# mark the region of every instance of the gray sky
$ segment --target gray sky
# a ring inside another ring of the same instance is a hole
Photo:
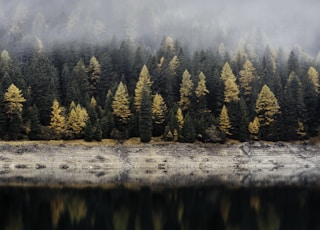
[[[196,1],[186,0],[65,0],[46,1],[42,0],[14,0],[8,1],[0,0],[0,37],[19,34],[24,39],[37,36],[44,41],[65,41],[74,40],[99,41],[109,39],[114,35],[121,39],[130,36],[131,38],[160,40],[164,36],[171,36],[186,42],[196,48],[216,46],[221,42],[231,46],[237,44],[240,38],[247,40],[252,38],[252,31],[259,29],[266,34],[269,42],[276,47],[280,46],[290,48],[297,43],[310,52],[317,53],[320,48],[320,0],[231,0],[200,0]]]

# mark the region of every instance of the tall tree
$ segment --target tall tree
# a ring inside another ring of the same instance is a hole
[[[131,115],[129,97],[127,87],[121,81],[119,84],[112,103],[113,114],[115,115],[116,119],[120,121],[121,123],[126,124],[129,122]]]
[[[199,79],[197,87],[195,90],[195,94],[198,99],[200,99],[200,98],[205,96],[209,92],[206,86],[206,78],[204,74],[202,73],[204,72],[200,72],[199,77]]]
[[[157,93],[153,98],[152,109],[152,117],[154,125],[153,126],[153,132],[154,136],[158,136],[162,135],[164,131],[164,127],[163,125],[166,119],[167,113],[167,107],[164,100],[161,95]]]
[[[140,73],[138,82],[137,82],[135,91],[134,104],[137,111],[139,112],[141,108],[142,93],[144,88],[149,91],[149,94],[151,94],[151,87],[152,83],[150,77],[150,75],[148,69],[146,65],[144,65]]]
[[[55,99],[53,102],[52,107],[50,123],[50,126],[49,126],[54,132],[56,136],[56,138],[60,139],[64,133],[65,131],[65,117],[63,114],[63,110],[65,110],[61,107],[60,106],[59,102]]]
[[[195,131],[192,119],[189,113],[187,113],[184,120],[184,124],[182,129],[182,133],[183,141],[189,143],[193,143],[196,139]]]
[[[280,113],[280,107],[278,103],[278,101],[274,94],[267,85],[264,85],[261,90],[258,96],[256,103],[256,108],[255,110],[259,119],[259,121],[262,126],[265,125],[270,125],[270,123],[274,121],[274,116],[279,113]]]
[[[91,96],[96,96],[96,94],[95,94],[98,83],[101,77],[101,66],[99,62],[96,58],[95,56],[92,56],[90,60],[90,62],[88,68],[89,83],[90,85]]]
[[[300,80],[295,72],[291,72],[289,77],[285,86],[284,93],[283,114],[286,119],[284,120],[286,132],[286,136],[287,140],[293,140],[297,138],[298,121],[305,122],[305,107],[303,99],[303,88]]]
[[[23,103],[26,101],[22,94],[21,90],[18,88],[13,84],[11,84],[4,95],[4,101],[6,104],[6,112],[9,117],[11,117],[15,114],[18,114],[16,115],[21,116],[22,115]]]
[[[240,75],[239,80],[240,86],[242,90],[243,95],[247,101],[250,96],[252,92],[252,82],[255,78],[255,69],[250,61],[251,60],[246,60],[245,64],[244,64],[242,69],[239,74]]]
[[[152,105],[150,91],[150,87],[145,84],[143,88],[141,102],[141,106],[139,116],[139,126],[140,138],[141,142],[148,142],[151,140],[152,134]]]
[[[232,135],[229,130],[232,126],[231,125],[230,119],[229,119],[227,107],[224,105],[223,105],[219,118],[219,126],[220,132],[221,130],[224,134],[228,135]]]
[[[194,85],[191,79],[191,76],[188,70],[185,70],[182,77],[182,82],[180,85],[180,98],[179,105],[183,111],[188,109],[191,102],[190,98],[192,94],[193,90],[193,85]]]

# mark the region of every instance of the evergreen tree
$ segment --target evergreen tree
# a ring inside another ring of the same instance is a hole
[[[35,104],[34,106],[33,105],[30,109],[30,115],[31,113],[30,120],[30,131],[28,135],[31,140],[34,140],[41,139],[41,127],[39,115],[39,111]]]
[[[183,141],[188,143],[192,143],[194,142],[196,138],[195,137],[195,132],[192,119],[189,113],[187,113],[184,120],[184,124],[182,130]]]
[[[185,70],[182,77],[182,82],[180,86],[180,97],[179,106],[180,106],[182,110],[186,110],[189,108],[190,102],[191,104],[190,98],[192,94],[193,89],[193,85],[194,85],[191,79],[191,76],[187,69]]]
[[[286,84],[284,92],[283,114],[285,118],[286,118],[284,122],[285,122],[286,136],[287,140],[293,140],[297,138],[297,131],[298,121],[302,122],[305,121],[305,106],[303,100],[303,90],[302,85],[297,75],[293,72],[292,72],[289,77]]]
[[[86,125],[84,129],[84,140],[88,142],[90,142],[94,140],[94,133],[93,128],[91,122],[91,121],[89,118],[86,123]]]
[[[28,82],[29,90],[31,90],[31,104],[35,104],[39,109],[40,119],[42,125],[48,125],[50,122],[50,114],[52,102],[55,98],[59,98],[59,81],[58,74],[57,70],[50,59],[42,49],[38,49],[38,51],[34,53],[32,59],[25,66],[24,74],[26,77],[26,81]]]
[[[141,104],[141,106],[139,116],[139,126],[140,138],[141,142],[148,142],[151,140],[152,132],[152,106],[151,99],[150,90],[149,86],[145,85],[144,85],[142,93]]]
[[[97,87],[99,81],[101,77],[101,66],[99,62],[96,58],[97,57],[92,56],[90,60],[90,62],[88,68],[89,84],[90,86],[91,96],[96,95],[95,92],[97,91],[95,91]]]

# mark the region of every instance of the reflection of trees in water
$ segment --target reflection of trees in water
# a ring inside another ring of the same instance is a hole
[[[316,190],[306,190],[294,188],[240,189],[215,188],[211,187],[195,188],[167,189],[154,189],[146,188],[134,190],[122,188],[115,188],[107,190],[101,189],[32,189],[12,188],[0,189],[0,229],[40,229],[64,229],[170,229],[235,229],[320,229],[320,221],[318,215],[318,208],[320,204],[320,193]]]

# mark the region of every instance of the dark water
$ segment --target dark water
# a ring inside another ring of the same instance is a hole
[[[98,188],[74,189],[60,188],[0,187],[0,205],[1,209],[0,220],[0,229],[125,229],[188,229],[192,230],[203,229],[320,229],[320,189],[290,187],[273,188],[231,189],[220,187],[196,187],[170,189],[140,188],[127,189],[122,187],[108,189]]]

